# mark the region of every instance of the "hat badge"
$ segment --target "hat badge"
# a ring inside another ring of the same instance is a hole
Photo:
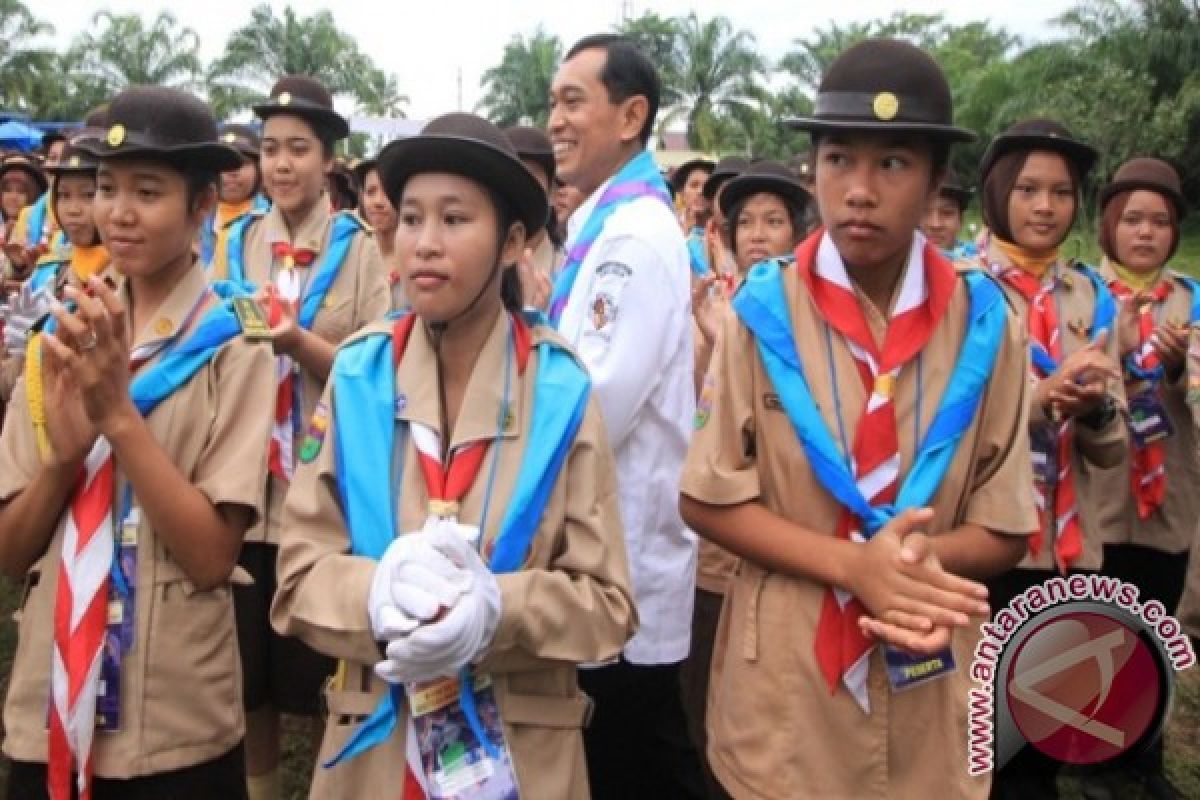
[[[885,91],[877,94],[873,101],[873,112],[878,119],[884,121],[889,121],[895,118],[899,109],[899,101],[895,94]]]
[[[236,133],[232,132],[227,132],[223,137],[225,142],[231,144],[237,141],[237,137]]]
[[[73,168],[80,166],[80,160],[79,156],[75,155],[69,159],[69,166]]]
[[[278,104],[284,106],[288,106],[292,101],[292,97],[290,92],[285,91],[280,94],[277,99]]]
[[[118,123],[111,126],[107,134],[106,139],[107,144],[111,147],[119,147],[125,141],[126,135],[126,129],[122,124]]]

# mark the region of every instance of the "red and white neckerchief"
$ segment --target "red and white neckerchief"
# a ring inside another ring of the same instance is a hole
[[[277,388],[274,418],[268,456],[268,471],[281,481],[291,483],[295,466],[295,435],[298,424],[298,366],[291,357],[280,355],[275,358]],[[296,267],[306,268],[312,265],[316,256],[315,251],[305,248],[293,248],[289,242],[282,241],[271,244],[273,258],[280,268],[276,275],[275,281],[278,297],[273,297],[268,314],[268,322],[272,327],[280,323],[282,311],[278,303],[286,302],[296,309],[302,290],[302,282],[296,274]]]
[[[1056,473],[1054,486],[1050,485],[1035,472],[1034,495],[1041,522],[1038,530],[1029,538],[1029,553],[1036,558],[1041,554],[1047,530],[1053,534],[1055,564],[1064,575],[1083,553],[1083,534],[1078,514],[1076,489],[1072,461],[1074,430],[1070,419],[1052,420],[1055,452]],[[1041,348],[1055,364],[1061,364],[1063,357],[1060,319],[1055,291],[1060,281],[1053,267],[1041,279],[1017,267],[992,265],[992,271],[1027,301],[1027,326],[1031,348]],[[1032,379],[1045,380],[1049,375],[1031,362]]]
[[[410,434],[429,499],[429,516],[457,518],[460,502],[474,484],[492,440],[484,439],[458,445],[448,454],[448,463],[442,463],[442,434],[436,429],[415,421],[409,421]],[[403,795],[404,800],[427,800],[430,794],[424,775],[414,723],[409,714],[406,738],[406,765]],[[519,315],[512,315],[512,335],[519,376],[524,374],[532,345],[531,332]],[[396,365],[400,363],[416,320],[416,314],[408,314],[393,323],[393,358]]]
[[[54,611],[48,751],[48,790],[51,800],[69,800],[72,770],[77,771],[78,800],[89,800],[91,794],[92,746],[97,720],[96,707],[106,630],[112,566],[115,551],[114,530],[115,465],[110,444],[100,436],[88,454],[69,501],[62,545]],[[134,348],[130,356],[131,375],[159,355],[189,327],[210,294],[206,291],[175,334]]]
[[[838,250],[827,233],[797,252],[798,271],[824,321],[844,338],[854,358],[868,398],[854,434],[851,456],[856,483],[864,498],[873,505],[892,503],[897,497],[900,474],[900,454],[894,396],[900,372],[924,348],[945,315],[956,284],[955,270],[918,232],[914,238],[907,265],[881,348],[876,342]],[[857,621],[867,610],[853,595],[835,586],[825,591],[815,639],[815,655],[832,694],[843,683],[863,711],[870,712],[867,685],[868,658],[875,644],[862,634]],[[836,536],[862,542],[861,521],[846,509],[842,511]]]
[[[1139,342],[1136,350],[1131,354],[1134,364],[1143,372],[1153,372],[1161,366],[1161,361],[1153,340],[1156,325],[1154,313],[1155,307],[1165,302],[1173,287],[1171,280],[1165,277],[1149,290],[1139,294],[1117,277],[1108,283],[1114,296],[1124,303],[1132,302],[1135,298],[1140,302],[1135,311],[1137,315]],[[1159,439],[1139,447],[1133,442],[1131,465],[1131,489],[1136,501],[1138,517],[1146,520],[1164,503],[1166,488],[1165,443]]]

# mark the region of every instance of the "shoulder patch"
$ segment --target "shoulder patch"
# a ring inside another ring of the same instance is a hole
[[[323,401],[318,403],[309,424],[301,449],[299,457],[302,463],[310,463],[319,455],[327,433],[329,424],[329,408]]]

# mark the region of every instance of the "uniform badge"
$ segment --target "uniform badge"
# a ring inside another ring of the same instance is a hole
[[[305,463],[311,463],[320,452],[328,429],[329,417],[329,408],[324,402],[320,402],[314,411],[300,453],[300,462]]]
[[[174,324],[167,317],[160,317],[155,322],[153,328],[156,335],[163,336],[169,335],[174,329]]]
[[[887,91],[876,94],[872,105],[874,113],[877,119],[884,121],[889,121],[895,118],[899,109],[899,101],[896,95]]]
[[[1088,333],[1087,326],[1082,319],[1075,319],[1068,322],[1068,329],[1077,336],[1081,338],[1087,338]]]
[[[114,148],[118,147],[125,141],[126,135],[126,129],[122,124],[118,123],[111,126],[107,133],[106,141],[109,146]]]
[[[593,298],[591,310],[592,328],[597,331],[603,330],[615,321],[617,314],[617,308],[614,298],[606,292],[597,292]]]
[[[710,373],[705,376],[700,395],[698,399],[694,419],[694,430],[700,430],[705,427],[711,417],[712,406],[715,393],[715,377]]]
[[[405,393],[397,393],[394,403],[394,414],[398,417],[402,415],[407,408],[407,398]]]

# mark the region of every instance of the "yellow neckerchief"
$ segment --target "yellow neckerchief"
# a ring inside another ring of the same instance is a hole
[[[1163,276],[1165,267],[1146,272],[1138,272],[1127,268],[1116,261],[1105,257],[1102,264],[1109,266],[1120,282],[1135,292],[1142,292],[1156,287]]]
[[[993,241],[999,249],[1015,267],[1041,280],[1052,265],[1057,261],[1059,252],[1058,247],[1045,254],[1034,253],[1016,244],[1005,241],[997,237],[993,237]]]
[[[85,282],[91,277],[100,273],[110,262],[110,256],[104,244],[99,244],[86,247],[73,245],[69,264],[72,271],[81,282]]]
[[[224,228],[231,222],[239,218],[252,210],[254,202],[254,197],[252,196],[239,203],[233,203],[219,202],[217,207],[215,223],[216,230],[220,230]]]

